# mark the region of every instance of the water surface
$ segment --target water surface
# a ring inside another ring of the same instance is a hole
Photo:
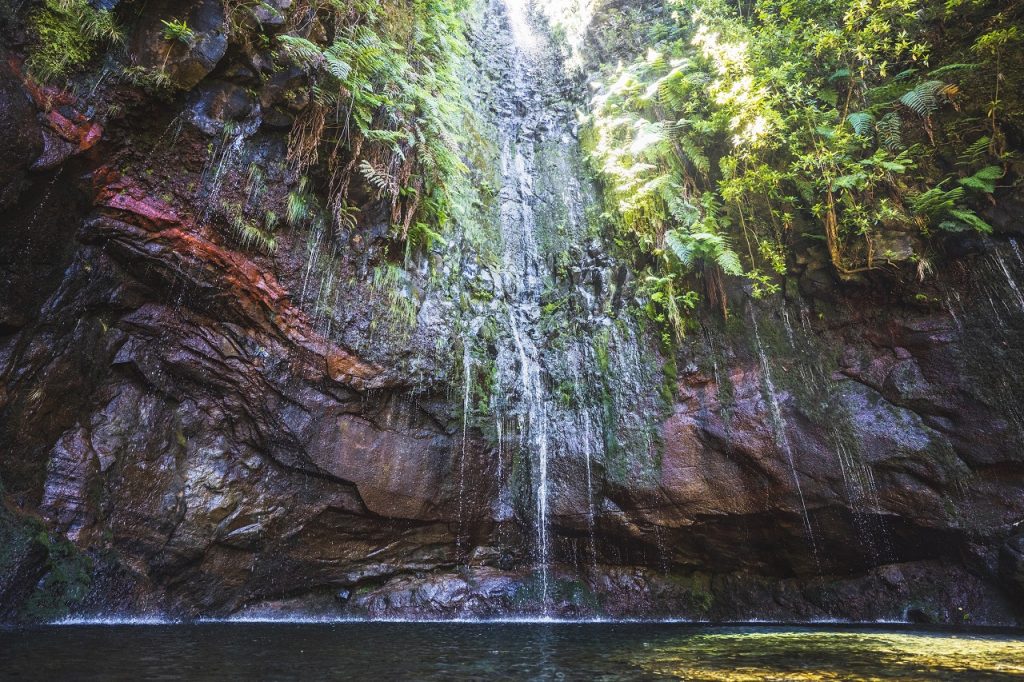
[[[333,624],[212,623],[185,625],[69,625],[0,631],[0,679],[154,680],[303,680],[336,679],[399,680],[730,680],[1024,680],[1024,635],[980,634],[829,628],[738,627],[722,628],[668,624],[337,623]]]

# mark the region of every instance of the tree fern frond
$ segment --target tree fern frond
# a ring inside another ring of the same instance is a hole
[[[352,66],[347,62],[341,58],[334,52],[330,50],[324,54],[324,65],[328,72],[338,80],[343,82],[347,80],[352,72]]]
[[[723,245],[722,249],[717,253],[716,262],[721,270],[726,274],[734,276],[742,276],[744,272],[739,255],[733,250],[726,245]]]
[[[665,238],[665,242],[673,254],[685,268],[691,267],[694,261],[695,253],[695,246],[694,242],[690,236],[677,230],[673,230],[666,233]]]
[[[898,151],[903,148],[902,131],[902,120],[898,113],[894,112],[889,112],[878,121],[876,128],[881,146],[890,151]]]
[[[931,218],[935,218],[954,210],[957,203],[964,198],[965,192],[964,187],[957,187],[947,191],[938,186],[908,199],[910,206],[915,213]]]
[[[965,149],[958,157],[958,164],[966,166],[974,165],[987,155],[991,142],[991,138],[987,135],[980,138]]]
[[[392,197],[398,195],[398,188],[395,179],[386,169],[378,168],[368,161],[364,160],[359,164],[360,171],[365,180],[375,189],[378,197],[388,196]]]
[[[875,128],[875,118],[870,112],[853,112],[847,117],[847,121],[856,134],[865,137],[869,137],[873,136]]]
[[[957,71],[969,71],[978,68],[979,64],[961,63],[950,64],[945,65],[927,74],[933,78],[938,76]]]
[[[938,110],[940,103],[940,97],[949,97],[955,94],[955,87],[938,80],[932,80],[921,83],[898,99],[902,104],[923,118],[926,118]]]
[[[993,227],[977,215],[974,211],[962,209],[954,209],[949,211],[950,215],[978,232],[985,234],[989,234],[993,232]]]
[[[292,35],[278,35],[278,41],[285,53],[290,57],[300,63],[316,67],[323,61],[324,56],[319,46],[307,39]]]

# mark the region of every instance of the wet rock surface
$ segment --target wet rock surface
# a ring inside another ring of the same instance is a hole
[[[302,74],[285,71],[259,78],[260,60],[231,49],[221,3],[149,4],[128,42],[139,64],[166,67],[180,90],[169,105],[124,87],[95,91],[124,107],[101,123],[85,101],[48,99],[14,66],[0,73],[0,119],[11,132],[0,148],[0,481],[0,617],[38,619],[49,613],[162,613],[185,616],[296,612],[380,616],[613,615],[740,619],[908,619],[948,623],[1019,623],[1022,593],[1024,322],[1024,258],[1008,236],[963,244],[924,302],[886,281],[843,285],[809,257],[796,265],[779,300],[755,304],[738,288],[729,322],[708,313],[669,367],[628,309],[631,276],[589,232],[584,213],[595,198],[584,177],[574,125],[578,94],[543,41],[526,55],[512,32],[524,29],[494,1],[477,24],[472,86],[492,146],[501,268],[465,265],[466,288],[484,292],[462,325],[451,298],[440,296],[421,275],[405,285],[418,304],[415,334],[395,333],[380,301],[361,289],[338,290],[329,314],[312,290],[306,237],[280,230],[275,250],[249,249],[233,230],[228,208],[245,202],[255,165],[265,176],[265,202],[283,215],[288,198],[281,167],[292,120],[304,108]],[[386,250],[387,217],[367,202],[363,241],[344,255],[336,281],[370,280],[370,260]],[[182,16],[197,33],[192,45],[164,40],[160,21]],[[261,8],[258,22],[271,32],[289,2]],[[466,377],[489,376],[497,397],[480,398]],[[42,584],[51,610],[29,610]]]

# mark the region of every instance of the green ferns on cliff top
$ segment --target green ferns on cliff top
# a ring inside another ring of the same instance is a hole
[[[322,219],[340,234],[353,226],[358,207],[350,203],[353,187],[358,186],[360,203],[367,204],[366,187],[373,199],[389,203],[396,241],[405,245],[408,252],[430,248],[439,241],[458,203],[472,203],[458,141],[464,114],[462,91],[455,73],[465,49],[463,14],[471,0],[324,0],[295,2],[285,13],[285,33],[271,37],[254,21],[252,3],[225,2],[232,40],[245,50],[276,52],[274,70],[297,64],[309,74],[313,101],[301,113],[290,135],[288,162],[296,182],[321,162],[327,173]],[[45,0],[29,14],[30,45],[28,65],[33,76],[44,82],[64,79],[89,62],[108,44],[122,40],[112,12],[95,8],[86,0]],[[184,19],[163,20],[163,40],[191,44],[195,35]],[[138,69],[124,68],[138,81]]]
[[[694,304],[686,286],[690,274],[700,273],[707,296],[726,309],[721,276],[745,273],[758,295],[776,291],[791,247],[798,239],[821,241],[837,274],[842,277],[907,262],[915,263],[922,277],[930,267],[922,248],[907,249],[937,232],[992,229],[975,211],[1005,182],[1015,158],[1007,149],[1006,129],[1021,130],[1020,2],[888,0],[668,0],[672,20],[646,21],[632,28],[648,32],[647,53],[614,68],[605,67],[597,82],[586,142],[595,166],[606,185],[607,215],[616,226],[620,243],[647,264],[649,312],[681,335],[684,323],[680,310]]]
[[[313,103],[304,111],[290,135],[288,160],[293,176],[300,177],[321,159],[327,165],[329,189],[326,209],[336,230],[343,231],[353,224],[354,208],[349,202],[353,179],[369,188],[375,199],[388,202],[396,237],[411,250],[430,247],[439,240],[466,181],[466,170],[460,158],[458,133],[462,112],[461,90],[454,76],[457,59],[465,51],[461,15],[466,0],[415,0],[411,2],[336,2],[328,3],[336,13],[331,44],[320,44],[300,35],[286,34],[278,37],[281,55],[306,69],[313,79]]]

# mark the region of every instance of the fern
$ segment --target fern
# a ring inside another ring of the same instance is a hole
[[[665,242],[673,254],[684,268],[688,268],[692,266],[694,262],[696,254],[696,245],[691,236],[676,230],[668,232],[665,236]]]
[[[987,155],[990,147],[991,139],[989,136],[983,136],[970,145],[958,156],[958,165],[968,166],[975,165]]]
[[[869,137],[873,136],[875,128],[875,117],[871,114],[867,112],[856,112],[851,114],[847,117],[847,121],[856,134],[865,137]]]
[[[347,81],[352,72],[352,66],[335,52],[333,47],[324,53],[324,64],[327,71],[336,79],[343,82]]]
[[[945,65],[929,73],[928,75],[934,78],[938,76],[953,72],[966,71],[971,71],[977,69],[979,64],[961,63],[951,64]]]
[[[958,205],[965,197],[964,187],[956,187],[948,191],[943,189],[941,185],[912,198],[910,202],[912,209],[918,214],[926,217],[932,221],[938,221],[938,227],[944,231],[957,232],[972,229],[982,233],[991,233],[993,228],[973,211]]]
[[[365,180],[376,190],[378,197],[392,197],[398,194],[398,190],[397,183],[394,177],[384,169],[376,167],[368,161],[364,160],[360,163],[359,169]]]
[[[851,191],[862,189],[868,179],[868,175],[862,172],[859,172],[838,177],[832,183],[831,188],[833,192],[844,190]]]
[[[300,64],[316,67],[320,65],[324,59],[324,55],[320,48],[314,43],[304,38],[291,35],[279,35],[278,40],[284,53]]]
[[[940,98],[948,98],[957,92],[956,87],[937,80],[931,80],[920,84],[900,97],[899,102],[923,118],[931,116],[940,107]]]
[[[890,151],[896,152],[903,148],[902,131],[902,121],[898,113],[894,112],[889,112],[878,121],[876,128],[881,146]]]
[[[286,211],[286,222],[293,228],[306,223],[311,216],[313,199],[310,194],[309,189],[309,182],[306,177],[302,177],[299,181],[298,186],[295,191],[289,193],[287,200]]]
[[[957,203],[964,198],[965,192],[962,187],[957,187],[947,191],[942,189],[941,185],[925,192],[909,198],[910,206],[915,213],[930,218],[934,218],[954,210]]]
[[[1002,178],[1004,174],[1002,168],[998,166],[988,166],[983,168],[970,177],[964,178],[959,181],[962,186],[968,189],[988,194],[994,193],[996,188],[995,182]]]
[[[248,249],[252,248],[269,255],[277,249],[277,241],[272,232],[273,224],[268,225],[265,230],[247,219],[240,206],[230,204],[227,208],[230,226],[234,236],[243,248]]]
[[[709,232],[701,232],[687,233],[680,230],[673,230],[666,233],[665,238],[666,245],[674,256],[685,269],[693,268],[697,261],[704,261],[716,264],[725,274],[739,276],[743,275],[743,268],[738,254],[731,249],[727,240],[721,235]]]
[[[728,275],[737,276],[742,276],[744,272],[739,256],[735,251],[725,246],[716,254],[716,262],[720,269]]]
[[[711,167],[710,160],[696,142],[687,136],[679,138],[679,145],[696,170],[701,173],[706,174],[710,173]]]
[[[828,81],[833,82],[841,79],[848,78],[852,75],[850,69],[846,68],[841,68],[836,70],[833,74],[829,76]]]
[[[954,218],[981,233],[988,234],[993,232],[993,227],[979,217],[974,211],[961,209],[954,209],[949,212]]]

